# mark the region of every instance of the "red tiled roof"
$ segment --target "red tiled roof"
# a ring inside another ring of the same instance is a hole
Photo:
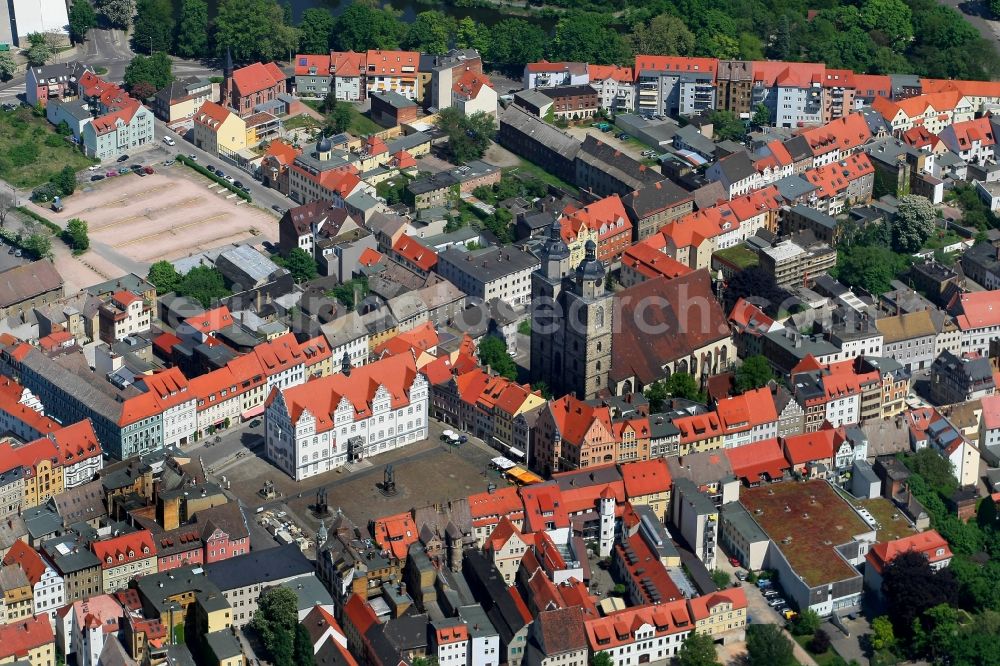
[[[17,539],[3,558],[3,566],[18,565],[23,571],[33,587],[40,582],[48,567],[37,552],[23,541]]]
[[[331,52],[330,57],[330,73],[338,77],[360,77],[365,70],[366,66],[366,53],[346,52]]]
[[[522,541],[524,541],[518,529],[513,524],[507,516],[501,516],[499,522],[492,532],[489,537],[488,544],[494,551],[498,550],[504,546],[510,539],[516,536]]]
[[[1000,394],[996,395],[983,397],[981,400],[982,414],[982,422],[984,430],[989,430],[1000,429]]]
[[[54,642],[54,636],[50,621],[46,613],[31,618],[15,621],[0,627],[0,659],[15,661],[28,658],[30,651]]]
[[[683,594],[671,578],[658,556],[650,547],[641,534],[637,531],[627,538],[627,543],[616,543],[614,558],[624,566],[628,577],[633,580],[646,603],[652,603],[657,600],[649,593],[648,588],[655,588],[659,594],[659,600],[664,603],[676,600],[683,600]],[[631,555],[627,554],[625,550],[626,544],[631,551]]]
[[[931,529],[923,532],[899,539],[875,544],[870,550],[866,558],[868,564],[874,567],[880,574],[886,565],[890,563],[898,556],[910,551],[915,551],[925,555],[931,564],[952,558],[952,552],[948,543],[936,530]]]
[[[919,80],[923,93],[932,93],[952,91],[956,91],[967,97],[1000,97],[1000,82],[990,81],[956,80],[949,80],[923,78]]]
[[[647,278],[663,277],[667,279],[671,279],[692,273],[693,269],[662,252],[655,249],[651,243],[639,242],[626,249],[621,256],[622,265],[627,266]],[[655,236],[662,239],[662,233]]]
[[[467,70],[460,75],[454,82],[452,88],[453,93],[463,99],[468,100],[477,98],[480,92],[483,87],[492,88],[492,85],[488,77],[473,70]]]
[[[729,321],[735,325],[744,332],[748,332],[754,334],[764,334],[774,324],[774,320],[769,317],[757,306],[745,300],[741,297],[735,304],[729,315]]]
[[[778,416],[768,387],[764,387],[743,393],[743,394],[718,401],[716,411],[723,429],[726,434],[744,431],[760,425],[777,421]]]
[[[629,645],[655,637],[660,637],[692,631],[692,623],[685,603],[682,599],[666,603],[634,607],[612,613],[604,617],[587,620],[585,624],[588,642],[592,653]],[[652,636],[644,632],[642,640],[635,636],[642,629],[652,629]]]
[[[296,76],[305,76],[309,75],[320,76],[328,75],[330,73],[331,61],[331,54],[299,54],[295,56],[295,68],[294,72]]]
[[[996,145],[991,118],[987,117],[982,117],[975,119],[953,124],[943,132],[941,137],[951,150],[960,152],[971,149],[976,142],[985,147]]]
[[[788,462],[793,465],[798,465],[806,463],[831,459],[834,453],[834,443],[835,429],[821,429],[819,431],[786,437],[783,439]]]
[[[52,419],[25,405],[20,403],[24,390],[21,385],[6,377],[0,377],[0,410],[10,415],[13,419],[21,422],[32,428],[39,433],[44,434],[58,430],[61,426]],[[22,350],[26,352],[34,349],[26,344],[15,349],[16,353]]]
[[[788,465],[776,438],[772,438],[724,450],[733,470],[734,475],[751,483],[756,483],[764,480],[765,474],[771,479],[777,479],[782,477]]]
[[[564,528],[569,526],[569,519],[559,486],[554,483],[550,482],[522,487],[520,493],[524,508],[525,531],[533,532],[547,529],[547,524],[552,523],[557,528]]]
[[[874,173],[874,169],[867,154],[863,153],[854,153],[845,159],[814,169],[806,171],[804,175],[808,181],[816,187],[818,196],[825,198],[833,197],[847,189],[852,182],[863,177]]]
[[[194,122],[204,125],[215,131],[229,116],[231,112],[227,109],[219,104],[209,101],[205,101],[194,115]]]
[[[470,495],[468,499],[470,514],[474,525],[478,526],[498,523],[500,518],[505,516],[514,521],[522,521],[524,517],[524,509],[522,501],[516,488],[512,486],[499,488],[492,492],[486,492]]]
[[[710,412],[706,414],[698,414],[674,419],[673,424],[680,430],[680,441],[685,444],[712,438],[723,434],[723,428],[716,412]]]
[[[169,408],[179,405],[186,401],[195,399],[193,395],[188,389],[188,381],[177,366],[141,378],[147,389],[142,395],[126,399],[123,405],[118,425],[126,425],[158,414]]]
[[[438,256],[434,250],[423,245],[415,239],[404,233],[395,243],[392,249],[397,254],[422,270],[429,271],[437,264]]]
[[[714,75],[718,67],[718,59],[677,56],[663,56],[637,55],[635,59],[635,71],[637,75],[644,71],[702,72]]]
[[[626,82],[630,83],[635,79],[632,67],[624,67],[617,65],[600,65],[588,64],[589,81],[593,82],[611,79],[620,82]]]
[[[608,407],[590,405],[571,395],[567,395],[560,399],[549,402],[549,409],[561,435],[562,441],[578,445],[582,444],[586,435],[595,427],[595,422],[606,434],[606,439],[611,438],[612,434],[611,416]]]
[[[961,330],[965,331],[1000,325],[1000,290],[966,293],[960,295],[952,308],[957,315],[956,320]]]
[[[307,410],[315,418],[315,432],[320,433],[330,430],[333,426],[333,417],[342,400],[346,400],[353,406],[353,420],[363,420],[372,414],[372,402],[380,387],[389,393],[391,410],[399,409],[409,404],[409,391],[417,375],[414,358],[409,355],[403,354],[395,356],[389,356],[353,369],[349,376],[341,373],[313,379],[305,383],[285,389],[282,394],[292,424],[297,423],[301,415]],[[273,401],[278,391],[275,387],[267,401],[268,406]]]
[[[807,141],[814,155],[821,155],[836,149],[843,151],[855,150],[868,141],[872,135],[863,115],[859,113],[853,113],[830,122],[820,127],[806,130],[801,134]]]
[[[301,151],[279,139],[276,139],[271,141],[264,156],[265,158],[269,157],[286,166],[292,164]]]
[[[87,418],[78,422],[62,428],[53,433],[53,437],[60,456],[60,462],[64,465],[70,466],[95,457],[102,456],[102,449],[97,437],[91,419]]]
[[[271,62],[264,64],[258,62],[232,71],[232,78],[239,96],[247,96],[277,86],[284,86],[286,76],[275,63]]]
[[[418,74],[420,53],[409,51],[373,50],[368,50],[366,54],[366,71],[369,76],[382,76],[416,78]],[[407,72],[403,72],[403,68],[412,68]]]
[[[665,460],[661,458],[645,461],[639,461],[626,463],[620,466],[626,493],[630,500],[652,494],[668,492],[672,486],[672,478]]]
[[[108,569],[152,557],[156,557],[156,546],[150,530],[141,530],[130,533],[91,543],[91,548],[100,561],[102,569]],[[110,556],[111,561],[107,562]]]
[[[728,603],[732,605],[732,610],[746,609],[748,605],[745,592],[741,586],[733,588],[727,588],[711,593],[689,599],[688,604],[692,618],[696,622],[708,618],[711,614],[711,609],[721,603]]]
[[[375,540],[378,545],[384,549],[390,551],[394,558],[398,560],[405,560],[410,545],[419,541],[419,533],[410,513],[406,512],[377,519],[374,523],[373,530]]]

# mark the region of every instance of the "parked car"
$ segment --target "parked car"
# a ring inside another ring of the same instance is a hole
[[[236,181],[233,183],[237,188],[242,189],[246,189],[241,181]]]
[[[281,214],[284,214],[285,210],[280,206],[276,205],[272,205],[271,209]]]
[[[124,175],[129,173],[133,170],[127,167],[121,167],[118,171],[119,176],[120,175]]]
[[[170,146],[174,146],[176,142],[170,137],[168,136],[163,136],[163,141],[166,145]]]
[[[193,161],[197,161],[197,155],[193,154],[189,154],[188,157],[189,159]]]
[[[255,419],[250,422],[250,427],[257,427],[261,424],[261,420],[259,419]]]
[[[15,249],[14,247],[10,247],[8,251],[8,252],[9,255],[13,255],[15,251]]]
[[[744,581],[747,579],[748,575],[747,573],[741,570],[736,572],[735,577],[740,581]]]
[[[100,169],[102,165],[96,164],[88,167],[88,171],[96,171]]]
[[[18,249],[14,252],[14,256],[17,257],[21,257],[22,255],[22,250]]]
[[[212,165],[207,165],[206,167],[208,171],[212,173],[216,173],[216,167],[215,167]]]
[[[140,163],[137,163],[130,165],[130,168],[135,171],[137,171],[143,169],[143,165]]]
[[[735,567],[740,567],[741,563],[739,559],[735,557],[729,556],[728,560],[731,565]]]
[[[460,435],[458,441],[463,444],[468,442],[468,437],[465,435]]]
[[[161,164],[165,167],[167,167],[171,166],[175,163],[175,159],[168,159]]]
[[[777,608],[777,607],[785,604],[785,600],[780,598],[781,597],[778,597],[768,600],[768,605],[773,608]]]
[[[226,178],[226,176],[223,171],[219,170],[217,170],[214,172],[217,177],[224,179]]]
[[[106,176],[101,174],[97,174],[92,176],[91,176],[90,180],[92,181],[90,182],[96,182],[105,179]]]
[[[131,158],[126,154],[124,154],[118,157],[116,161],[119,163],[122,163],[127,161]]]
[[[780,593],[776,590],[772,589],[767,589],[762,592],[762,596],[766,598],[773,598],[779,596]]]
[[[117,176],[118,174],[117,170],[108,170],[110,171],[106,172],[105,176],[109,178]]]
[[[142,169],[137,169],[139,170],[134,170],[133,172],[140,177],[144,177],[148,174]]]
[[[152,174],[154,173],[154,169],[150,166],[147,166],[143,169],[146,174]]]
[[[224,175],[226,176],[223,176],[226,181],[230,183],[234,183],[235,182],[233,177],[228,175]]]

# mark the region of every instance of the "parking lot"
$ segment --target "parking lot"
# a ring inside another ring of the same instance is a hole
[[[278,225],[275,216],[245,203],[231,193],[181,164],[165,167],[155,164],[155,173],[142,177],[130,173],[87,184],[83,189],[65,200],[64,210],[58,214],[53,211],[45,213],[62,227],[71,219],[80,218],[88,223],[92,248],[79,259],[99,274],[116,275],[136,270],[160,259],[175,259],[218,246],[254,237],[277,241]],[[67,290],[86,286],[70,284],[71,278],[67,277]]]
[[[647,159],[642,153],[647,147],[632,141],[624,141],[617,138],[621,131],[613,127],[611,131],[605,133],[599,129],[588,124],[583,125],[569,127],[566,132],[581,141],[585,139],[587,135],[592,135],[600,141],[616,149],[638,161],[643,161]]]

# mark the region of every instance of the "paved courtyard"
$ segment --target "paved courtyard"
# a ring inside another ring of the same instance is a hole
[[[76,260],[92,273],[83,272],[77,285],[76,272],[71,266],[65,274],[67,292],[129,271],[144,272],[148,265],[160,259],[177,259],[203,250],[253,238],[276,241],[278,236],[278,221],[274,216],[249,204],[185,166],[177,164],[170,167],[156,166],[156,173],[143,177],[129,174],[87,184],[86,188],[65,200],[65,209],[60,213],[46,211],[49,218],[63,227],[72,218],[84,219],[89,225],[91,249]]]
[[[230,483],[230,491],[250,506],[266,505],[270,508],[280,505],[291,513],[308,533],[314,533],[320,521],[312,516],[311,510],[317,488],[327,487],[329,506],[333,512],[339,507],[363,530],[372,519],[431,504],[442,503],[486,490],[490,481],[502,486],[505,482],[491,469],[488,478],[483,477],[491,458],[499,454],[481,443],[472,440],[458,448],[442,445],[439,441],[440,426],[435,422],[431,437],[398,450],[371,458],[353,471],[343,468],[314,477],[302,482],[296,482],[261,457],[247,455],[238,464],[226,467],[222,472]],[[390,462],[394,467],[398,494],[387,498],[377,491],[376,483],[382,482],[384,468]],[[274,501],[265,501],[258,493],[265,479],[273,480],[278,496]]]

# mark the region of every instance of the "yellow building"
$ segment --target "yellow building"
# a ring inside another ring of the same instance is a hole
[[[11,664],[17,662],[27,661],[32,666],[56,666],[56,649],[53,631],[48,616],[43,614],[36,617],[31,617],[15,625],[7,625],[0,628],[0,664]]]
[[[570,266],[576,267],[585,259],[585,246],[588,240],[598,244],[598,234],[596,230],[592,230],[577,217],[572,215],[563,215],[560,219],[561,232],[563,240],[568,246],[570,253]]]
[[[205,663],[212,665],[225,666],[243,666],[247,663],[240,642],[231,631],[225,630],[205,634],[204,638],[207,651]]]
[[[508,518],[504,516],[487,540],[486,545],[487,552],[494,566],[501,575],[508,586],[514,585],[517,573],[524,555],[529,550],[529,543]]]
[[[671,475],[665,459],[660,458],[650,460],[625,463],[620,466],[627,498],[633,506],[646,506],[654,513],[661,522],[666,522],[672,483]]]
[[[2,592],[3,608],[0,617],[6,626],[32,616],[33,604],[33,592],[31,584],[22,568],[16,565],[0,567],[0,592]]]
[[[513,382],[509,382],[499,395],[492,410],[493,422],[493,437],[507,446],[514,446],[513,424],[517,416],[540,408],[547,403],[540,393],[532,391],[529,385],[519,385]]]
[[[235,113],[214,102],[205,102],[194,116],[194,144],[210,154],[232,156],[247,148],[247,131],[246,122]]]
[[[747,602],[746,596],[742,588],[737,587],[723,590],[689,599],[688,604],[691,616],[695,623],[695,629],[700,633],[715,637],[726,632],[741,629],[746,626]]]

